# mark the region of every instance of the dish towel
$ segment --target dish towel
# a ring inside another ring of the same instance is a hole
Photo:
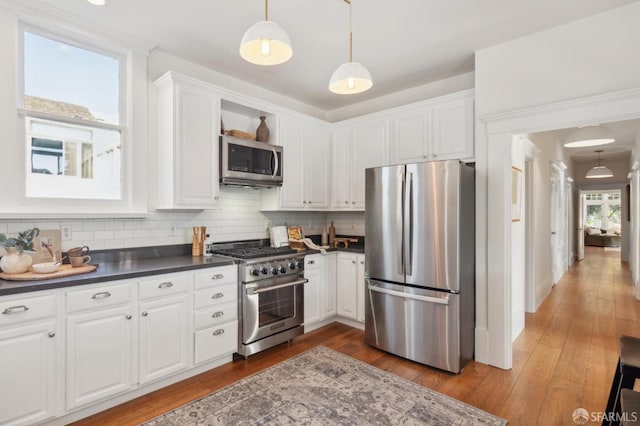
[[[328,252],[325,250],[329,248],[329,246],[319,246],[314,243],[311,239],[307,238],[302,238],[304,239],[289,239],[289,241],[294,242],[303,242],[307,247],[311,249],[320,251],[322,254],[326,254]]]

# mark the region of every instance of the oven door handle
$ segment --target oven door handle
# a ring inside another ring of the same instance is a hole
[[[263,292],[270,291],[277,289],[285,288],[293,286],[307,283],[309,279],[304,279],[282,284],[280,284],[262,288],[247,288],[247,293],[251,295],[252,294],[258,294]]]

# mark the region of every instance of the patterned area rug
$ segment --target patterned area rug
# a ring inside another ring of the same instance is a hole
[[[441,394],[325,347],[319,346],[163,415],[144,423],[145,426],[162,425],[247,425],[267,424],[286,425],[419,425],[505,425],[506,421],[462,402]]]

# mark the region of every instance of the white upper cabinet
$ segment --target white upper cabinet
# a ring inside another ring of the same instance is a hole
[[[216,206],[219,195],[219,153],[220,98],[212,89],[205,84],[189,78],[168,73],[154,83],[157,91],[158,153],[158,209],[210,209]]]
[[[338,129],[334,132],[333,143],[333,184],[332,209],[364,210],[365,182],[365,170],[368,168],[382,166],[388,164],[389,136],[389,121],[385,119],[372,119],[361,121]]]
[[[474,155],[474,102],[473,91],[466,91],[419,103],[393,115],[392,122],[391,163],[397,164],[435,160],[460,159],[471,159]]]
[[[266,210],[289,209],[325,210],[329,204],[329,164],[331,149],[329,127],[314,123],[300,118],[289,116],[282,116],[279,120],[278,143],[283,146],[283,186],[278,189],[264,189],[262,193],[262,207]]]

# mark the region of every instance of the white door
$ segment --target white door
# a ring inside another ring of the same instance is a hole
[[[189,345],[190,341],[188,331],[187,294],[183,295],[140,304],[140,321],[139,325],[140,335],[140,368],[139,375],[141,384],[151,381],[188,368],[189,364]]]
[[[67,406],[68,410],[132,389],[135,382],[135,374],[137,363],[134,341],[135,320],[131,306],[118,307],[85,314],[70,315],[67,319]]]
[[[305,134],[305,130],[302,120],[290,117],[281,117],[279,124],[279,144],[283,146],[283,184],[280,189],[281,207],[301,208],[305,206],[302,203],[304,196],[304,181],[303,177],[305,173],[303,161],[303,146]]]
[[[323,299],[325,303],[323,308],[322,317],[324,318],[328,318],[336,315],[336,259],[337,255],[329,253],[330,254],[325,255],[325,262],[323,286]]]
[[[39,423],[56,415],[56,406],[57,392],[60,379],[56,374],[57,360],[57,351],[56,346],[59,339],[55,334],[55,321],[44,322],[21,327],[11,327],[0,332],[0,424],[27,425]]]
[[[320,288],[321,284],[321,272],[320,268],[314,268],[310,269],[305,269],[304,277],[309,281],[304,286],[304,320],[305,326],[314,324],[321,319],[321,302],[320,298],[321,294]],[[307,258],[305,262],[313,261]]]
[[[351,209],[351,152],[349,138],[349,133],[346,129],[342,128],[334,131],[332,138],[332,157],[331,170],[332,174],[331,191],[331,209]]]
[[[305,188],[303,202],[304,207],[312,209],[327,208],[329,205],[329,176],[328,172],[330,164],[331,144],[331,140],[329,132],[327,128],[313,124],[309,124],[307,132],[307,137],[305,141],[303,149],[304,159],[304,169],[303,174],[305,182]]]
[[[585,251],[584,238],[584,228],[585,200],[585,195],[581,190],[580,192],[578,203],[579,212],[578,213],[578,225],[576,229],[577,235],[577,260],[580,261],[584,260]]]
[[[388,152],[389,126],[387,120],[370,120],[353,128],[352,135],[352,169],[351,192],[351,207],[356,209],[363,210],[365,206],[365,171],[367,168],[383,166],[387,164]]]

